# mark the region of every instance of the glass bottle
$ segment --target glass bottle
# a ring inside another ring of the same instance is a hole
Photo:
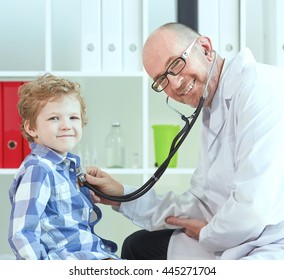
[[[120,123],[118,122],[113,122],[112,124],[110,133],[107,135],[106,142],[106,166],[109,168],[124,168],[125,166],[125,149]]]

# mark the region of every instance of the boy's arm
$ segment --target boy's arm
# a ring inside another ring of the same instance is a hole
[[[28,168],[26,172],[23,176],[16,190],[12,199],[12,206],[9,229],[9,242],[12,249],[18,259],[48,259],[46,251],[44,247],[40,242],[41,229],[40,224],[40,220],[50,196],[49,180],[46,172],[39,167],[33,166]]]

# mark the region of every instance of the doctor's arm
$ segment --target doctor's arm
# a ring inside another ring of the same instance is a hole
[[[192,217],[197,219],[203,217],[198,205],[198,201],[188,190],[182,194],[176,194],[172,191],[164,194],[158,194],[153,188],[146,193],[141,197],[133,201],[120,203],[110,201],[99,197],[95,197],[95,201],[114,206],[114,210],[118,211],[138,226],[147,230],[154,230],[170,228],[180,228],[180,225],[171,225],[165,221],[168,216],[176,216],[182,218]],[[136,190],[136,187],[123,186],[109,175],[98,168],[94,167],[87,171],[86,179],[90,184],[94,185],[103,192],[109,195],[122,196],[120,195],[128,194]],[[193,177],[198,178],[200,177],[197,171]]]

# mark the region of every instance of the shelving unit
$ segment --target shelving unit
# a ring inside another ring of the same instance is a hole
[[[148,1],[144,0],[130,1],[132,5],[140,14],[131,18],[140,22],[133,25],[140,28],[140,38],[135,39],[142,44],[137,46],[136,57],[139,61],[136,65],[137,69],[133,71],[125,69],[121,71],[100,71],[91,68],[86,61],[87,57],[92,58],[92,53],[85,50],[87,42],[96,49],[96,42],[92,41],[96,34],[92,33],[88,19],[94,24],[93,14],[99,13],[86,8],[86,4],[93,8],[103,8],[101,1],[83,1],[77,0],[71,2],[66,0],[59,2],[52,0],[42,0],[37,2],[38,14],[37,19],[40,23],[34,22],[33,26],[39,25],[38,33],[44,42],[39,45],[45,49],[37,52],[44,53],[44,59],[40,57],[41,64],[38,69],[31,69],[36,66],[29,66],[28,62],[25,69],[20,60],[20,65],[8,70],[0,69],[0,81],[30,80],[44,73],[49,72],[55,75],[77,81],[81,84],[88,106],[89,123],[84,133],[82,144],[83,150],[88,146],[90,154],[95,149],[98,154],[97,164],[103,168],[105,164],[104,153],[104,141],[112,121],[119,120],[122,124],[127,142],[127,165],[125,169],[119,170],[106,170],[112,174],[134,174],[141,175],[144,181],[153,170],[153,138],[151,129],[152,121],[149,109],[153,93],[149,92],[149,83],[147,75],[143,70],[140,57],[142,46],[149,32],[148,16],[149,12]],[[174,123],[180,121],[171,112],[167,112],[160,121],[162,123]],[[134,152],[139,154],[139,167],[136,171],[131,169],[131,157]],[[185,161],[181,165],[182,169],[177,168],[169,173],[193,173]],[[58,41],[59,35],[55,32],[61,32],[63,39],[69,40],[70,46]],[[0,169],[0,174],[13,174],[17,170],[9,169]],[[58,9],[63,9],[67,1],[69,7],[68,14],[60,13]],[[127,9],[122,5],[130,5],[128,0],[117,1],[123,6],[122,11]],[[58,56],[65,52],[70,52],[69,58],[65,53],[63,59]],[[65,61],[72,58],[75,62],[73,64]],[[100,47],[101,55],[105,54],[104,50]],[[75,36],[64,34],[74,32]],[[55,24],[59,24],[59,28],[54,28]],[[62,50],[54,49],[61,46]],[[102,84],[108,84],[108,89]],[[44,36],[40,33],[44,29]],[[80,23],[80,28],[75,25]],[[30,32],[36,33],[36,29]],[[90,104],[94,104],[94,110]],[[60,24],[66,20],[68,22]],[[101,104],[96,107],[96,103]],[[158,107],[163,106],[158,103]],[[134,137],[130,136],[133,132]],[[59,66],[61,62],[63,66]]]
[[[87,105],[89,123],[84,130],[80,148],[84,158],[85,149],[89,148],[89,154],[97,153],[96,164],[122,182],[126,184],[141,186],[155,172],[153,138],[151,126],[156,123],[170,123],[183,125],[180,119],[169,110],[164,102],[164,96],[151,92],[148,76],[143,70],[141,59],[141,53],[142,45],[151,30],[149,26],[149,19],[153,20],[156,16],[150,15],[153,11],[148,5],[148,0],[112,0],[123,5],[138,5],[139,14],[132,16],[132,20],[138,20],[138,25],[140,29],[136,54],[136,69],[107,70],[92,67],[92,52],[86,52],[86,47],[93,44],[95,52],[98,48],[92,40],[94,35],[87,21],[93,24],[92,9],[82,8],[80,0],[31,0],[27,3],[18,0],[19,8],[15,12],[12,3],[7,3],[6,10],[2,12],[8,16],[0,18],[1,26],[10,26],[9,31],[1,37],[5,40],[10,40],[11,47],[7,45],[0,47],[0,81],[28,81],[48,72],[80,83]],[[194,168],[198,154],[198,143],[188,140],[180,150],[177,168],[169,168],[165,173],[168,179],[162,181],[158,188],[161,192],[173,188],[178,191],[188,187],[188,183],[180,183],[181,177],[188,182]],[[120,169],[109,169],[105,168],[104,148],[105,138],[113,121],[121,121],[126,143],[126,168]],[[104,217],[97,227],[101,235],[117,242],[120,248],[125,237],[138,228],[122,216],[113,212],[110,207],[102,206]],[[4,225],[8,224],[9,206],[7,190],[17,169],[0,169],[0,179],[3,184],[4,192],[7,197],[2,196],[3,201],[2,205],[6,210]],[[96,5],[101,8],[101,0],[84,0],[84,4],[89,4],[93,9]],[[138,153],[138,168],[132,168],[132,153]],[[10,253],[6,240],[0,250],[0,255]],[[175,15],[174,9],[170,9],[170,5],[174,5],[174,1],[169,1],[167,11],[173,19]],[[157,26],[171,19],[164,13],[166,17],[156,22]],[[13,11],[17,25],[9,16]],[[0,236],[6,236],[6,226]],[[117,227],[121,228],[121,232],[117,233]],[[100,49],[103,60],[104,51]],[[194,134],[199,133],[196,126]],[[18,39],[11,36],[12,32]],[[15,33],[10,29],[15,27]],[[30,4],[33,8],[27,9]],[[125,53],[119,55],[125,57]]]

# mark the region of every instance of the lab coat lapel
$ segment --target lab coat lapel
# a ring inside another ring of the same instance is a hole
[[[209,129],[208,134],[208,151],[210,151],[211,150],[214,143],[217,138],[220,131],[225,121],[227,113],[226,106],[224,106],[224,104],[223,100],[217,97],[216,97],[214,101],[216,101],[212,105],[210,117]]]
[[[229,109],[231,99],[231,95],[230,93],[225,96],[222,92],[222,86],[220,86],[218,91],[217,91],[212,103],[210,116],[210,120],[208,132],[208,148],[209,156],[210,160],[213,160],[212,156],[217,154],[218,152],[218,145],[214,145],[219,136],[224,125],[226,121]]]
[[[208,152],[213,152],[216,156],[218,146],[214,144],[220,133],[222,128],[226,121],[229,109],[233,94],[235,80],[226,78],[230,76],[229,72],[234,72],[234,77],[236,77],[241,74],[242,76],[243,68],[250,63],[254,63],[254,59],[251,53],[244,52],[241,54],[234,58],[234,60],[230,61],[225,60],[224,63],[220,80],[219,81],[218,89],[216,92],[211,105],[210,116],[210,121],[208,133]]]
[[[217,145],[214,145],[226,121],[229,109],[233,91],[231,87],[229,87],[234,85],[228,85],[227,81],[226,83],[224,77],[225,76],[228,68],[231,63],[225,60],[224,63],[221,76],[219,82],[218,88],[212,101],[210,112],[210,118],[208,132],[208,152],[216,155],[218,147]]]

